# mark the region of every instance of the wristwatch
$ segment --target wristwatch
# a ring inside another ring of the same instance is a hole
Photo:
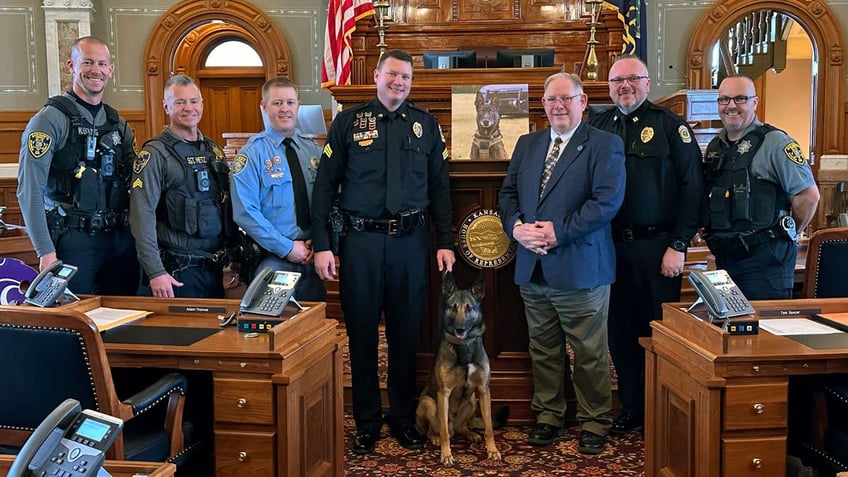
[[[686,251],[688,247],[686,243],[687,242],[685,242],[681,240],[675,240],[671,242],[670,247],[671,248],[676,251],[681,252],[686,252]]]

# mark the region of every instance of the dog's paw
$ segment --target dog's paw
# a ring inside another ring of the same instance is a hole
[[[462,433],[471,443],[475,443],[475,444],[480,442],[483,440],[481,435],[475,432],[469,430],[467,431]]]
[[[455,462],[451,452],[446,452],[448,453],[442,453],[441,458],[441,463],[446,466],[453,466]]]
[[[496,460],[500,461],[501,460],[501,456],[500,452],[496,449],[487,449],[488,459],[492,460]]]

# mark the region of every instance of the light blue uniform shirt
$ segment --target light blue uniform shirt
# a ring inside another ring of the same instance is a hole
[[[281,133],[267,127],[263,132],[251,137],[234,158],[232,168],[231,189],[234,219],[239,226],[264,249],[281,258],[289,254],[295,240],[307,240],[310,236],[310,230],[302,230],[297,226],[291,173],[282,141],[286,137]],[[308,138],[301,136],[296,132],[292,137],[305,179],[308,194],[310,199],[322,151],[321,147]]]

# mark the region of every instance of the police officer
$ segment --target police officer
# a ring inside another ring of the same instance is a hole
[[[135,153],[134,134],[124,118],[120,117],[115,109],[101,101],[113,68],[109,49],[101,39],[88,36],[76,40],[71,47],[71,57],[66,64],[72,75],[72,89],[63,95],[50,98],[45,106],[29,122],[22,136],[17,195],[29,236],[39,258],[39,266],[42,271],[58,259],[79,268],[70,281],[69,289],[76,293],[120,295],[134,295],[138,286],[138,268],[133,241],[127,223],[130,172]]]
[[[738,75],[725,78],[719,86],[717,102],[719,114],[724,127],[708,145],[705,158],[707,206],[706,211],[707,221],[704,237],[716,260],[717,267],[726,270],[747,299],[780,299],[792,297],[797,249],[797,234],[808,226],[814,215],[820,196],[810,167],[799,144],[784,132],[759,121],[756,115],[758,100],[753,81],[747,77]]]
[[[415,357],[420,323],[427,297],[428,243],[428,220],[432,220],[436,231],[436,259],[439,270],[451,270],[454,262],[452,225],[447,152],[438,122],[433,116],[405,101],[409,94],[413,76],[412,59],[407,52],[392,50],[382,55],[374,72],[378,97],[339,113],[330,128],[314,186],[312,216],[316,271],[323,280],[331,280],[336,273],[328,229],[320,225],[328,223],[334,199],[340,186],[339,204],[347,229],[340,243],[340,294],[350,346],[354,416],[357,432],[351,448],[355,454],[368,454],[374,450],[383,423],[377,367],[378,323],[383,312],[389,351],[389,372],[388,381],[389,411],[385,418],[391,433],[404,448],[422,448],[425,439],[414,428],[415,401]]]
[[[229,208],[227,168],[222,149],[210,139],[203,136],[197,127],[203,113],[203,104],[200,89],[191,77],[176,74],[165,83],[164,106],[171,122],[161,134],[147,141],[143,146],[133,166],[130,214],[130,223],[136,242],[138,256],[143,266],[153,297],[194,297],[223,298],[222,269],[231,223]]]
[[[618,391],[623,410],[613,423],[610,433],[620,435],[642,427],[644,418],[644,351],[638,341],[639,337],[651,336],[650,321],[661,319],[661,303],[679,301],[683,268],[688,245],[696,232],[703,191],[702,155],[689,126],[672,112],[647,100],[650,89],[650,80],[647,67],[638,57],[623,54],[613,63],[608,76],[610,98],[616,105],[592,119],[591,125],[617,134],[624,139],[627,177],[624,204],[611,224],[616,250],[616,280],[611,289],[608,329],[610,349],[618,379]]]
[[[303,136],[296,130],[297,114],[300,103],[296,85],[285,77],[275,77],[263,84],[263,98],[260,105],[265,121],[264,131],[250,138],[234,158],[231,179],[234,216],[236,223],[263,248],[263,257],[256,269],[270,266],[275,270],[299,271],[301,275],[293,294],[298,300],[326,301],[326,289],[323,281],[319,279],[312,264],[311,222],[309,202],[322,148],[308,138]],[[252,277],[241,275],[246,281]]]

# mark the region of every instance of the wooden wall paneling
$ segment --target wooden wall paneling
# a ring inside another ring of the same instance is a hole
[[[17,163],[19,158],[19,153],[21,142],[21,136],[29,120],[35,113],[35,111],[0,111],[0,163]]]

